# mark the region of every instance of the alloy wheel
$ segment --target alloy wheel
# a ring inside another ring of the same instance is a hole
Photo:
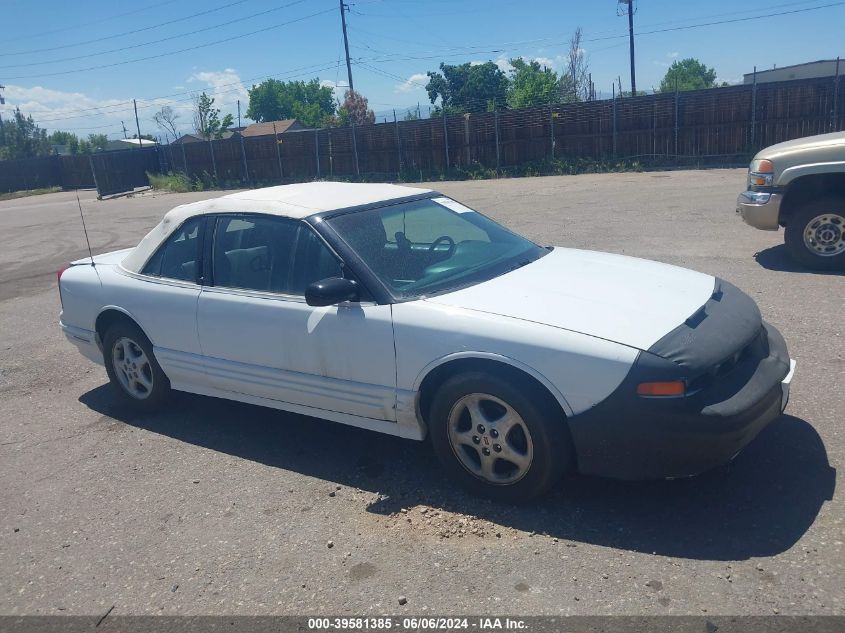
[[[152,367],[143,349],[134,341],[126,336],[116,339],[112,349],[112,365],[116,376],[122,388],[131,396],[139,400],[143,400],[149,397],[153,390],[154,377]]]
[[[451,408],[448,421],[448,436],[451,447],[458,460],[465,469],[484,482],[496,485],[514,484],[527,474],[533,459],[533,440],[524,419],[508,403],[490,394],[473,393],[462,397]]]

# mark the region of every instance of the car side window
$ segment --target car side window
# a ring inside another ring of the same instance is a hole
[[[300,227],[300,231],[294,268],[294,273],[291,294],[304,295],[306,287],[314,282],[333,277],[343,277],[343,271],[340,262],[313,230],[303,223]]]
[[[171,234],[165,242],[150,259],[142,271],[142,274],[171,279],[187,281],[196,281],[198,272],[202,226],[205,217],[196,217],[188,220]]]
[[[296,221],[287,219],[255,216],[223,216],[218,218],[212,251],[214,286],[290,294],[291,290],[291,272],[298,225]]]

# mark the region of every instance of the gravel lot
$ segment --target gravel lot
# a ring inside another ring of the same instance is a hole
[[[105,370],[84,360],[59,332],[55,270],[86,252],[74,194],[66,192],[0,203],[0,595],[1,614],[101,614],[114,605],[113,614],[630,614],[845,614],[845,497],[835,478],[845,461],[845,343],[842,330],[845,277],[796,270],[786,258],[781,235],[753,230],[734,217],[734,202],[745,181],[742,169],[436,183],[436,187],[540,242],[609,251],[664,261],[728,278],[756,299],[765,317],[781,330],[798,365],[789,408],[729,468],[687,480],[632,484],[577,476],[566,479],[558,491],[529,506],[513,508],[471,498],[444,481],[429,446],[300,416],[198,396],[179,396],[167,414],[141,417],[116,406],[106,385]],[[95,253],[134,245],[169,207],[218,194],[153,195],[99,202],[87,191],[82,198]]]

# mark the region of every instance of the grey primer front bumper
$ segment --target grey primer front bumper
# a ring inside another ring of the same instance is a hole
[[[791,363],[784,339],[774,327],[762,321],[759,310],[752,299],[730,283],[717,279],[714,294],[701,309],[639,356],[626,378],[613,394],[593,408],[570,419],[569,424],[580,472],[628,480],[691,476],[728,462],[784,409],[788,394],[782,382],[791,380]],[[682,380],[687,380],[687,396],[675,398],[646,398],[636,395],[636,387],[641,382]]]

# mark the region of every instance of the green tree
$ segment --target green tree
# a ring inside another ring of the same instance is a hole
[[[220,109],[214,107],[214,99],[204,92],[199,95],[194,95],[194,122],[195,132],[205,139],[217,139],[222,138],[223,134],[233,123],[233,115],[227,114],[220,120]]]
[[[553,103],[561,101],[562,90],[561,79],[553,69],[542,67],[538,61],[527,61],[522,58],[516,58],[509,61],[512,67],[507,95],[507,103],[510,108],[523,108]]]
[[[249,104],[246,114],[248,118],[260,122],[288,119],[297,119],[309,127],[319,127],[325,124],[327,120],[335,114],[335,103],[332,88],[328,86],[322,86],[318,77],[308,81],[282,81],[274,79],[266,80],[248,90]]]
[[[106,150],[108,145],[108,137],[104,134],[89,134],[87,138],[79,140],[78,147],[78,153],[85,154]]]
[[[107,134],[89,134],[88,139],[93,151],[103,151],[107,149],[109,140]]]
[[[698,60],[693,58],[687,58],[679,61],[675,60],[670,66],[660,84],[658,91],[662,93],[710,88],[716,86],[716,72],[714,68],[708,68]]]
[[[77,154],[79,150],[79,138],[73,132],[59,131],[55,131],[48,136],[48,141],[51,146],[56,145],[62,145],[66,146],[70,154]]]
[[[24,116],[17,107],[11,121],[5,121],[0,129],[0,159],[18,159],[49,155],[52,150],[45,130],[39,127],[30,116]]]
[[[429,81],[426,88],[432,104],[440,97],[441,103],[440,108],[450,113],[481,112],[503,107],[507,104],[508,78],[494,62],[487,62],[482,64],[474,64],[467,63],[456,65],[439,64],[440,72],[428,72]]]
[[[373,111],[368,108],[368,99],[356,91],[347,90],[345,94],[343,103],[338,109],[337,120],[340,125],[348,125],[350,122],[357,126],[372,124],[375,122],[375,116]]]

